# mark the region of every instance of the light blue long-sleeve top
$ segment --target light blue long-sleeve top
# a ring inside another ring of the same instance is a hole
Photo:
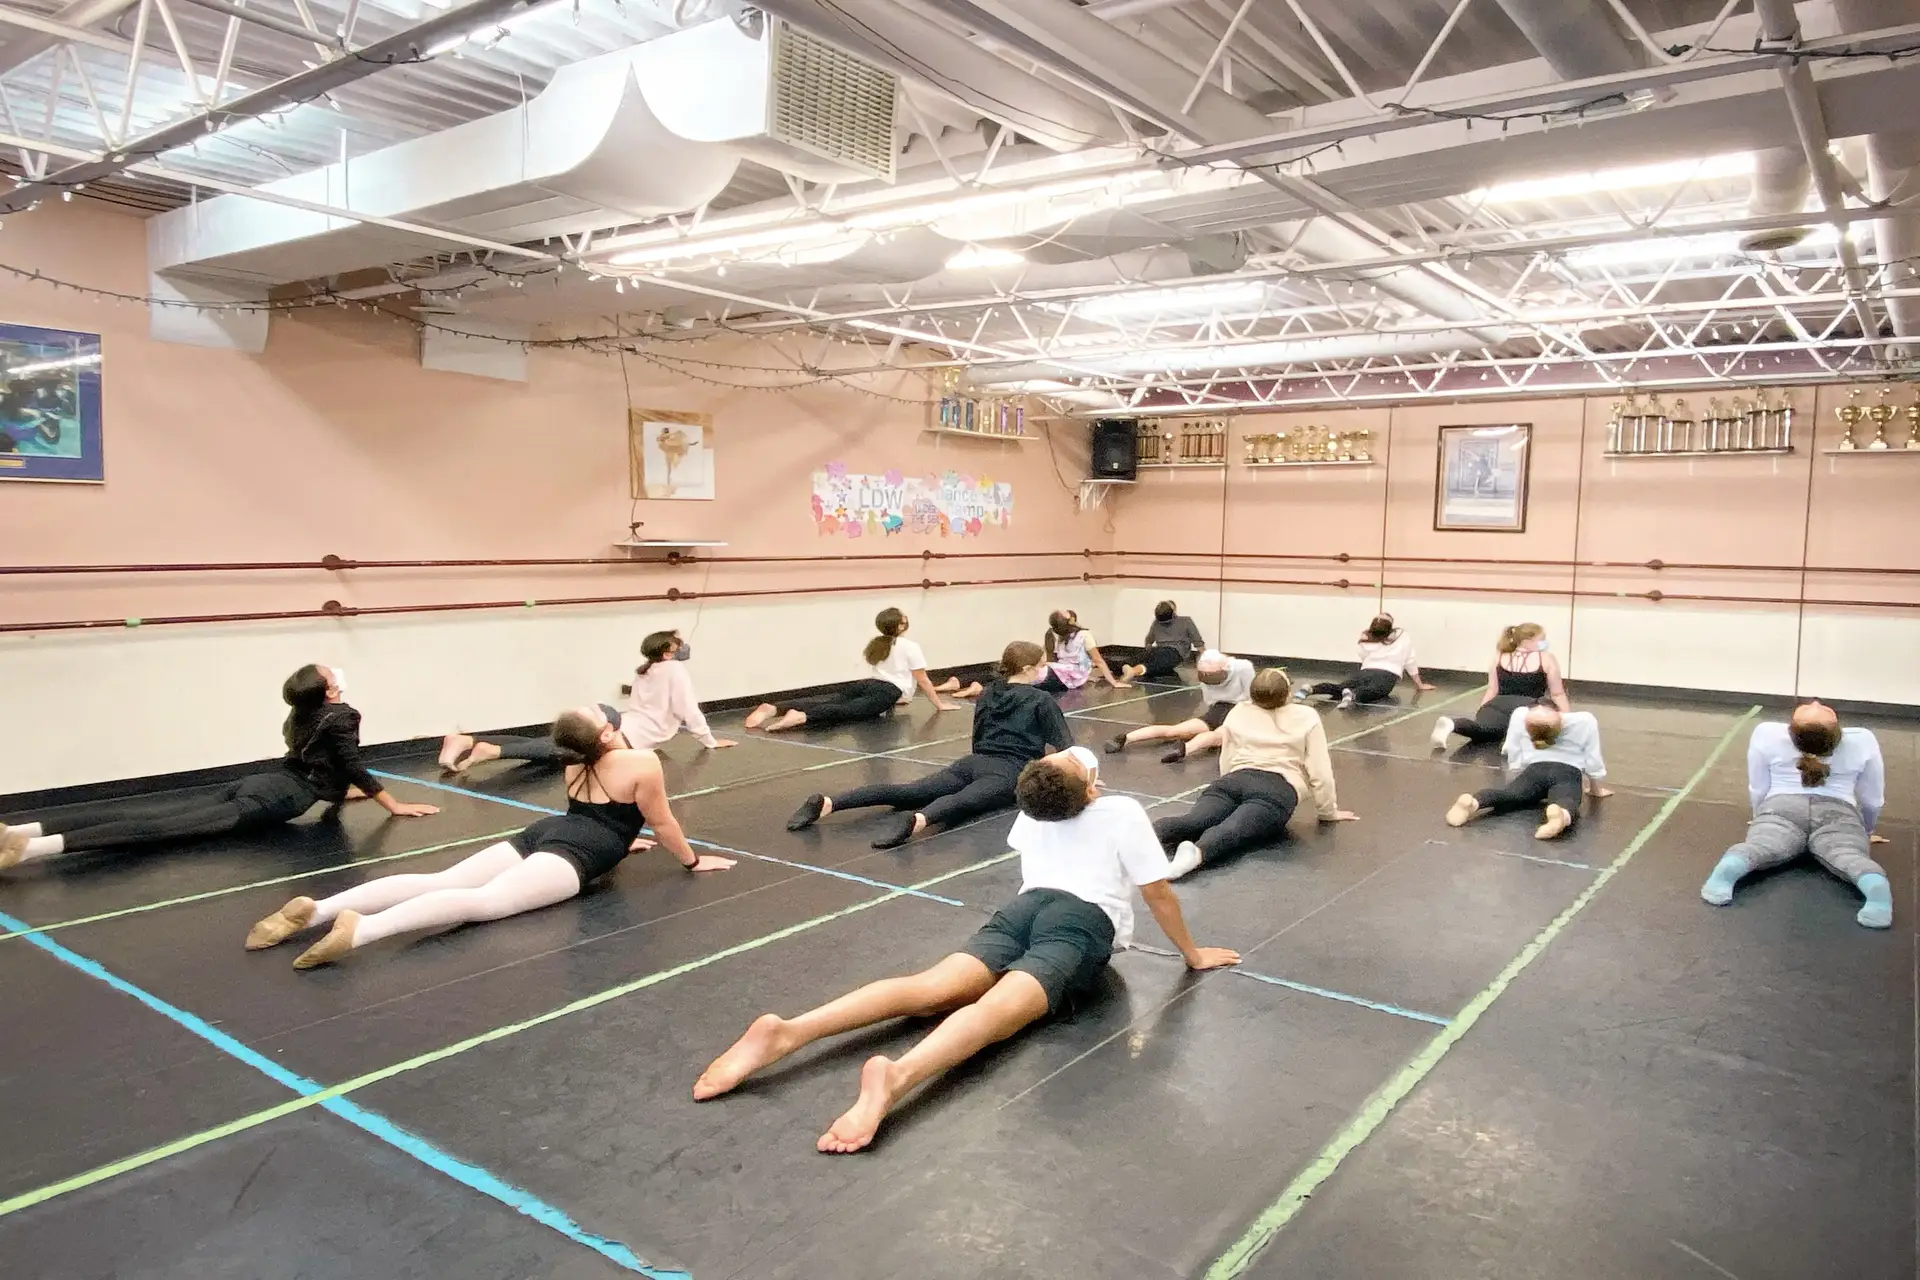
[[[1841,741],[1832,754],[1823,758],[1831,770],[1827,781],[1815,788],[1804,785],[1796,764],[1803,753],[1792,743],[1787,723],[1769,722],[1756,726],[1749,742],[1748,763],[1750,802],[1755,809],[1771,795],[1794,794],[1826,796],[1857,805],[1867,832],[1872,832],[1884,803],[1885,767],[1877,738],[1868,729],[1852,727],[1842,729]]]
[[[1535,746],[1527,731],[1525,711],[1518,711],[1510,718],[1503,750],[1509,770],[1518,771],[1535,762],[1550,761],[1571,765],[1592,779],[1605,778],[1606,767],[1601,754],[1598,724],[1593,714],[1584,712],[1568,712],[1561,716],[1561,732],[1554,743],[1545,747]]]

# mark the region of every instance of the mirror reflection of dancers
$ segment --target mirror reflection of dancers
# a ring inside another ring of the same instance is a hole
[[[1059,610],[1050,615],[1048,629],[1043,637],[1046,669],[1034,687],[1056,694],[1084,687],[1095,673],[1115,689],[1132,687],[1129,683],[1114,676],[1097,647],[1091,632],[1077,622],[1077,614],[1072,610]]]
[[[1165,680],[1174,676],[1179,666],[1205,651],[1206,646],[1197,625],[1191,617],[1178,614],[1176,602],[1164,599],[1155,606],[1154,619],[1145,634],[1143,663],[1123,668],[1123,679]]]
[[[1558,662],[1551,653],[1542,627],[1532,622],[1505,627],[1498,642],[1495,658],[1488,671],[1488,682],[1479,707],[1473,719],[1457,719],[1443,715],[1436,719],[1430,742],[1432,750],[1443,750],[1455,734],[1474,744],[1504,743],[1512,714],[1547,699],[1563,713],[1571,710]]]
[[[566,770],[567,812],[537,821],[510,840],[493,844],[440,873],[383,876],[321,901],[299,896],[253,926],[245,942],[248,950],[271,948],[306,928],[330,924],[330,930],[293,962],[297,970],[336,962],[355,949],[398,934],[511,917],[576,897],[586,885],[613,871],[627,856],[643,824],[651,825],[657,840],[690,872],[725,870],[735,865],[732,859],[694,854],[669,806],[660,766],[654,753],[626,748],[618,730],[597,705],[567,711],[554,721],[553,740],[575,757]]]
[[[1303,791],[1311,794],[1321,823],[1356,821],[1357,815],[1338,806],[1330,752],[1321,718],[1315,709],[1290,702],[1290,681],[1284,669],[1268,668],[1253,678],[1247,702],[1234,706],[1222,725],[1220,776],[1201,793],[1187,813],[1156,820],[1154,830],[1163,847],[1173,847],[1168,878],[1178,880],[1204,864],[1215,864],[1283,837]]]
[[[84,816],[0,827],[0,871],[20,863],[83,851],[192,840],[234,833],[257,831],[291,822],[320,801],[335,806],[350,798],[370,797],[392,816],[415,817],[438,813],[437,806],[398,802],[366,768],[359,753],[360,714],[345,702],[341,674],[328,667],[311,664],[299,669],[283,683],[282,698],[291,709],[282,731],[288,750],[279,768],[247,776],[211,791],[148,795],[88,808]]]
[[[895,824],[871,844],[876,849],[895,848],[932,827],[952,828],[978,816],[1014,806],[1016,778],[1026,764],[1073,745],[1072,733],[1055,699],[1032,686],[1039,674],[1043,651],[1030,641],[1015,641],[1006,646],[998,667],[999,678],[985,690],[976,704],[971,733],[971,753],[936,773],[911,783],[866,785],[830,797],[819,794],[808,796],[786,826],[789,831],[805,830],[832,813],[867,807],[889,807],[903,812]]]
[[[1885,797],[1885,766],[1877,739],[1867,728],[1842,727],[1833,709],[1815,700],[1796,707],[1788,723],[1770,722],[1755,726],[1748,750],[1748,778],[1752,817],[1745,838],[1726,852],[1701,890],[1702,899],[1715,906],[1730,904],[1736,884],[1754,871],[1780,866],[1809,851],[1826,869],[1855,885],[1866,899],[1855,920],[1867,928],[1890,928],[1892,921],[1891,887],[1883,869],[1869,857],[1870,844],[1886,840],[1873,834]]]
[[[953,678],[937,688],[928,677],[924,652],[916,642],[903,638],[910,625],[907,616],[897,608],[883,609],[873,622],[878,633],[861,653],[870,675],[826,695],[779,704],[763,702],[746,717],[744,728],[782,732],[808,725],[825,728],[881,719],[911,701],[916,687],[925,693],[938,712],[960,709],[942,696],[974,697],[982,690],[977,682],[963,690]]]
[[[1556,707],[1542,704],[1512,717],[1503,750],[1511,777],[1504,786],[1461,795],[1445,815],[1448,825],[1459,827],[1481,816],[1544,807],[1544,820],[1535,831],[1535,839],[1554,839],[1572,828],[1578,820],[1583,793],[1599,799],[1613,794],[1600,783],[1606,775],[1597,720],[1590,712],[1561,713]]]
[[[1311,697],[1338,697],[1340,708],[1345,709],[1360,703],[1378,702],[1389,696],[1403,673],[1408,674],[1418,691],[1431,691],[1435,687],[1425,681],[1417,664],[1411,639],[1404,630],[1397,628],[1391,615],[1376,615],[1359,638],[1360,668],[1343,681],[1301,686],[1294,695],[1301,700]]]
[[[1164,763],[1172,763],[1221,746],[1220,729],[1233,708],[1248,698],[1255,675],[1254,664],[1246,659],[1232,658],[1216,650],[1207,650],[1199,657],[1197,672],[1204,709],[1202,715],[1170,724],[1151,724],[1117,734],[1103,746],[1109,754],[1118,754],[1134,743],[1172,740],[1176,745],[1162,757]]]

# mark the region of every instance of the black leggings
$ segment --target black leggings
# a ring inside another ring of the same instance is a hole
[[[1144,678],[1158,680],[1173,676],[1184,658],[1182,651],[1172,646],[1161,645],[1147,649],[1142,659],[1145,669]]]
[[[1311,686],[1309,693],[1316,696],[1338,697],[1351,690],[1356,702],[1367,703],[1381,701],[1390,695],[1399,678],[1397,673],[1379,669],[1360,669],[1341,683],[1324,682]]]
[[[43,822],[43,833],[62,836],[67,852],[202,838],[281,825],[300,816],[321,798],[305,781],[284,769],[247,776],[209,793],[171,794],[144,797],[105,806],[107,816]]]
[[[499,759],[518,760],[558,766],[562,765],[574,757],[548,737],[534,738],[496,735],[487,737],[482,740],[499,747]]]
[[[1223,775],[1204,790],[1187,813],[1158,820],[1153,827],[1164,848],[1190,839],[1199,845],[1205,863],[1243,852],[1257,845],[1272,842],[1282,836],[1299,800],[1294,787],[1279,773],[1245,767]]]
[[[1472,719],[1455,719],[1453,732],[1476,744],[1498,744],[1504,742],[1511,717],[1516,713],[1534,704],[1535,699],[1521,695],[1499,695],[1483,705]]]
[[[880,719],[890,714],[903,695],[899,687],[889,680],[867,679],[855,682],[836,692],[819,697],[785,703],[780,710],[799,710],[807,716],[807,727],[826,728]]]
[[[1020,762],[998,757],[969,754],[930,776],[908,783],[867,785],[831,797],[833,811],[880,806],[923,814],[930,826],[954,826],[973,818],[1013,806],[1016,780],[1023,766]]]
[[[1480,791],[1473,796],[1480,810],[1497,814],[1554,804],[1563,808],[1577,822],[1583,795],[1583,773],[1574,766],[1559,761],[1535,761],[1501,787]]]

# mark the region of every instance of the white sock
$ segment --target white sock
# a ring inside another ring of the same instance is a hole
[[[1451,717],[1441,716],[1436,719],[1430,740],[1430,748],[1436,750],[1444,749],[1447,745],[1455,727],[1454,721]]]
[[[1197,844],[1191,841],[1181,841],[1178,846],[1170,862],[1169,880],[1178,880],[1196,870],[1202,863],[1202,852]]]
[[[40,822],[17,824],[6,824],[6,830],[11,833],[15,833],[28,838],[35,838],[43,835],[43,828]]]
[[[65,851],[64,837],[57,835],[38,835],[29,837],[21,857],[20,862],[25,862],[60,854]]]

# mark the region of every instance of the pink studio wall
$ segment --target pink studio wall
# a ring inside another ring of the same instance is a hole
[[[646,522],[642,536],[726,540],[728,555],[804,555],[915,551],[1053,551],[1105,545],[1098,520],[1078,515],[1068,486],[1086,473],[1083,431],[1059,431],[1057,468],[1045,444],[1003,445],[924,434],[925,409],[832,384],[775,392],[706,386],[645,362],[571,351],[535,350],[526,384],[421,369],[412,326],[354,310],[318,309],[274,317],[265,353],[256,356],[150,341],[144,311],[36,283],[0,279],[0,313],[7,321],[103,333],[106,486],[0,484],[0,533],[9,563],[132,563],[301,559],[462,559],[608,556],[631,518]],[[832,584],[1079,574],[1087,565],[1078,558],[957,562],[931,572],[916,564],[354,571],[9,579],[0,597],[0,622],[312,608],[331,598],[350,606],[648,593],[667,589],[781,589]],[[950,468],[1014,484],[1014,526],[975,538],[912,536],[856,540],[820,537],[809,510],[811,472],[831,460],[864,471],[934,472]],[[146,292],[144,232],[140,221],[80,200],[7,220],[0,260],[81,284],[133,294]],[[709,413],[716,424],[718,500],[629,502],[625,413],[632,406]],[[764,365],[766,352],[706,342],[684,350],[703,359]],[[920,400],[925,385],[905,375],[873,380],[869,389]]]

